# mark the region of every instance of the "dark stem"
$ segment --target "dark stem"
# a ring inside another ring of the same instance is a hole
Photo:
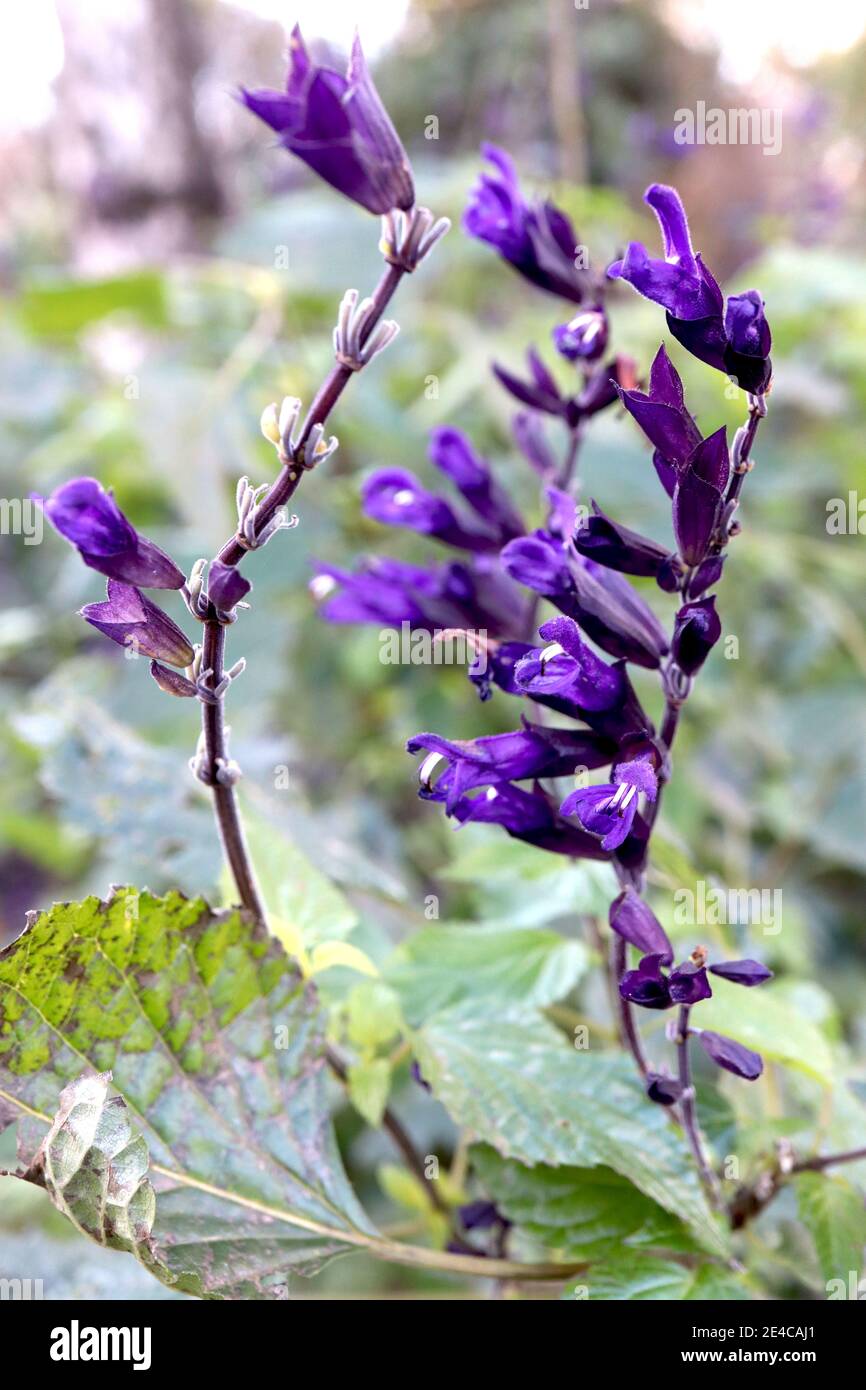
[[[612,964],[613,986],[616,996],[619,1019],[619,1028],[625,1044],[631,1053],[641,1075],[646,1078],[649,1069],[647,1060],[636,1024],[633,1008],[630,1002],[622,997],[619,990],[619,984],[625,972],[627,960],[627,944],[624,938],[615,936],[612,942],[611,960]]]
[[[259,921],[265,922],[265,912],[245,838],[234,787],[218,780],[218,770],[228,759],[224,717],[224,702],[221,698],[212,703],[202,701],[202,724],[209,782],[213,794],[215,814],[225,857],[235,882],[242,905]],[[205,622],[202,657],[202,670],[212,669],[211,686],[216,687],[222,679],[224,668],[225,627],[215,620]]]
[[[680,1006],[677,1025],[678,1033],[677,1044],[679,1081],[684,1089],[679,1108],[685,1132],[708,1196],[713,1206],[718,1204],[718,1184],[705,1151],[696,1116],[694,1090],[692,1083],[689,1053],[689,1028],[690,1006]]]
[[[790,1177],[809,1172],[822,1172],[834,1165],[866,1160],[866,1147],[798,1161],[784,1165],[778,1164],[775,1169],[763,1173],[751,1184],[738,1189],[729,1206],[728,1211],[731,1227],[737,1231],[759,1216],[778,1194]]]
[[[793,1174],[804,1172],[819,1172],[836,1165],[866,1159],[866,1147],[823,1156],[819,1156],[796,1162],[790,1170]]]

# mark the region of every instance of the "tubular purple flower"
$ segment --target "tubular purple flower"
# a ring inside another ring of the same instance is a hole
[[[409,160],[371,78],[358,36],[354,40],[346,75],[312,61],[297,25],[291,35],[289,68],[285,93],[271,90],[240,91],[245,105],[277,133],[281,143],[335,189],[373,213],[384,214],[396,208],[410,210],[416,199]]]
[[[576,303],[582,303],[589,277],[576,267],[577,239],[568,217],[549,202],[527,203],[521,192],[513,162],[505,151],[491,144],[483,144],[482,155],[492,166],[492,171],[482,171],[470,197],[463,219],[463,228],[469,235],[488,243],[525,278],[538,287]]]
[[[472,551],[488,551],[498,549],[500,542],[496,536],[464,525],[448,502],[425,489],[414,474],[401,468],[376,471],[365,483],[362,492],[362,506],[367,515],[383,524],[401,526],[432,537],[448,545]]]
[[[193,648],[184,634],[168,616],[134,587],[110,578],[107,587],[107,599],[103,602],[87,605],[80,611],[85,620],[113,641],[135,652],[172,666],[183,668],[192,664],[195,656]]]
[[[539,634],[551,645],[543,650],[530,648],[517,664],[514,675],[518,688],[534,698],[547,695],[558,695],[572,702],[584,711],[607,710],[622,702],[624,694],[624,680],[621,670],[603,661],[582,639],[576,623],[567,617],[550,619],[540,627]]]
[[[676,591],[681,573],[677,557],[663,546],[615,522],[604,514],[593,500],[593,513],[578,530],[574,538],[575,546],[580,554],[606,567],[627,574],[655,578],[662,589]]]
[[[531,792],[504,783],[488,787],[485,793],[474,797],[464,796],[454,807],[453,816],[461,823],[472,821],[502,825],[509,835],[548,851],[574,857],[608,859],[607,855],[597,838],[575,828],[559,817],[547,795],[538,786]]]
[[[464,433],[454,428],[446,426],[432,430],[429,455],[433,463],[449,477],[478,516],[497,532],[502,543],[526,533],[525,523],[504,490],[493,477],[488,462],[479,456]]]
[[[756,1080],[763,1073],[763,1062],[760,1055],[728,1037],[711,1031],[695,1029],[699,1042],[711,1060],[721,1067],[744,1079]]]
[[[723,298],[717,284],[693,250],[685,211],[677,190],[667,186],[654,184],[645,191],[644,199],[656,214],[662,232],[664,259],[652,258],[641,243],[631,242],[624,257],[610,266],[607,273],[610,278],[623,278],[645,297],[661,305],[677,318],[688,320],[699,320],[722,312]]]
[[[491,786],[531,779],[570,775],[578,767],[596,767],[608,764],[616,752],[616,744],[595,733],[527,725],[522,729],[467,741],[450,741],[431,733],[420,733],[408,741],[406,750],[413,754],[426,749],[428,754],[419,770],[422,799],[444,802],[447,815],[453,814],[458,801],[467,792],[482,786]],[[443,761],[447,765],[433,781]]]
[[[55,529],[78,550],[85,564],[110,578],[143,588],[180,589],[185,581],[183,573],[165,553],[151,541],[139,535],[117,505],[112,495],[95,478],[81,477],[63,484],[42,502],[44,512]]]
[[[684,402],[682,383],[662,343],[651,366],[649,392],[645,393],[637,390],[620,390],[619,394],[623,404],[663,458],[678,469],[683,467],[701,440],[700,432]]]

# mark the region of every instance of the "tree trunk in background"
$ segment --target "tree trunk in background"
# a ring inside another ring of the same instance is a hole
[[[224,199],[217,168],[216,152],[200,127],[196,111],[196,85],[203,58],[200,14],[193,0],[105,0],[56,0],[66,50],[65,65],[56,87],[58,108],[52,131],[52,159],[55,182],[73,205],[72,257],[77,269],[95,275],[202,249],[209,223],[223,210]]]
[[[576,7],[571,0],[548,0],[548,20],[551,118],[557,140],[559,172],[563,179],[581,185],[587,181],[587,165],[579,63],[580,39],[578,27],[584,20],[584,11]]]

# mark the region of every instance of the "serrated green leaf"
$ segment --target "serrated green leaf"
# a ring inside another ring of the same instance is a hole
[[[385,976],[397,991],[407,1020],[415,1027],[434,1013],[468,998],[532,1004],[542,1007],[563,997],[574,985],[588,966],[588,952],[582,942],[565,939],[556,932],[542,929],[516,929],[482,926],[442,926],[423,927],[403,943],[385,970]]]
[[[516,1226],[565,1260],[592,1260],[618,1251],[622,1246],[680,1252],[693,1251],[699,1248],[684,1223],[644,1194],[628,1180],[608,1167],[591,1168],[537,1166],[530,1168],[513,1160],[504,1159],[489,1146],[475,1146],[472,1151],[473,1167],[483,1185],[496,1202],[499,1209]]]
[[[866,1208],[862,1194],[844,1178],[820,1173],[802,1173],[795,1180],[799,1216],[813,1239],[822,1274],[826,1281],[841,1279],[847,1282],[853,1272],[857,1283],[864,1268],[864,1250],[866,1246]]]
[[[720,1266],[705,1264],[696,1269],[667,1260],[641,1256],[640,1260],[624,1257],[593,1265],[582,1280],[564,1295],[565,1299],[605,1301],[660,1300],[669,1301],[749,1301],[751,1296],[746,1283]]]
[[[466,1007],[446,1011],[429,1020],[416,1036],[416,1050],[423,1075],[456,1122],[503,1155],[525,1163],[590,1167],[604,1164],[627,1177],[654,1201],[685,1220],[707,1249],[718,1252],[726,1250],[726,1238],[708,1208],[687,1147],[662,1110],[648,1101],[628,1059],[621,1056],[569,1048],[559,1033],[531,1010],[509,1009],[483,1017]]]
[[[349,1040],[355,1047],[364,1052],[371,1052],[393,1040],[404,1026],[398,1001],[391,987],[384,981],[377,979],[363,981],[351,989],[346,1002],[347,1014],[347,1033]]]
[[[109,1072],[151,1154],[153,1181],[158,1200],[153,1237],[169,1283],[187,1292],[212,1298],[263,1297],[284,1285],[288,1271],[310,1272],[372,1230],[345,1177],[331,1128],[325,1092],[323,1023],[313,989],[301,981],[279,944],[237,912],[213,913],[203,901],[122,890],[105,904],[94,897],[46,911],[0,957],[0,1096],[7,1110],[30,1117],[19,1129],[20,1157],[29,1165],[67,1083],[89,1069]]]
[[[834,1064],[832,1050],[824,1034],[816,1026],[774,995],[771,987],[747,989],[713,975],[712,980],[713,997],[702,1002],[693,1020],[701,1027],[730,1036],[764,1056],[797,1068],[829,1086],[834,1081]]]

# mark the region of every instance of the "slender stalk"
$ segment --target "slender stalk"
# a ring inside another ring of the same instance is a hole
[[[818,1172],[823,1171],[832,1166],[866,1159],[866,1147],[833,1154],[814,1157],[810,1159],[796,1162],[790,1170],[793,1174],[804,1172]]]
[[[689,1028],[690,1006],[681,1006],[678,1015],[678,1032],[677,1045],[679,1082],[684,1088],[679,1107],[684,1129],[703,1183],[712,1204],[717,1206],[719,1197],[718,1183],[705,1151],[697,1120],[689,1054]]]
[[[627,960],[627,942],[622,938],[615,935],[612,945],[611,962],[612,966],[613,986],[617,1003],[620,1030],[624,1043],[631,1053],[641,1075],[647,1077],[649,1066],[637,1026],[632,1005],[619,993],[619,984],[625,972]]]

